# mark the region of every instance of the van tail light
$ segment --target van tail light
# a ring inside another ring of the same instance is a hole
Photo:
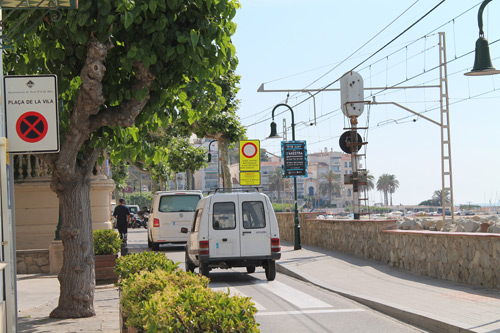
[[[205,241],[199,241],[199,254],[202,255],[209,255],[209,241],[207,240],[203,240]]]
[[[160,227],[160,222],[158,218],[154,218],[153,223],[153,227]]]
[[[278,238],[272,238],[271,241],[271,252],[280,252],[281,250],[280,243],[280,239]]]

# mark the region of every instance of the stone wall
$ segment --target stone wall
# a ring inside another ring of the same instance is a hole
[[[306,245],[311,245],[364,257],[423,275],[485,287],[500,289],[500,234],[441,232],[396,230],[396,220],[328,220],[312,219],[310,214],[299,214],[301,229],[301,244]],[[277,213],[281,239],[290,242],[294,242],[294,213]]]
[[[59,204],[57,196],[50,188],[50,180],[38,178],[26,181],[16,181],[14,185],[15,203],[16,250],[44,249],[48,249],[55,236],[59,213]],[[112,228],[111,215],[111,193],[115,187],[114,182],[104,177],[93,176],[91,180],[91,192],[90,194],[93,224],[93,229],[108,229]]]
[[[17,274],[30,274],[45,273],[49,273],[50,269],[49,258],[49,249],[41,249],[37,250],[16,250],[16,256]]]

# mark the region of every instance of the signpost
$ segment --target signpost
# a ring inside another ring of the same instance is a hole
[[[307,177],[307,158],[306,141],[282,141],[282,151],[283,169],[282,167],[284,177],[292,177],[303,176]]]
[[[239,162],[240,170],[240,185],[247,186],[255,186],[260,185],[261,181],[260,176],[260,140],[244,140],[239,142],[239,156],[240,164]]]
[[[30,153],[34,152],[47,153],[54,153],[59,151],[59,137],[57,99],[57,77],[54,75],[35,75],[31,76],[4,76],[4,100],[6,123],[6,134],[9,141],[9,153]]]

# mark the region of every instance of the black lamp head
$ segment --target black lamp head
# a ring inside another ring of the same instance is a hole
[[[271,133],[269,137],[270,138],[281,138],[277,133],[277,126],[275,122],[273,121],[271,124]]]
[[[464,75],[469,76],[478,76],[491,75],[500,73],[500,70],[496,70],[493,66],[491,61],[488,42],[484,37],[480,36],[476,42],[475,54],[475,58],[474,65],[471,71],[464,74]]]

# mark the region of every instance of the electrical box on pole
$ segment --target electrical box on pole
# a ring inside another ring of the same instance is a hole
[[[364,107],[364,89],[363,80],[360,74],[353,71],[345,73],[340,80],[341,94],[341,107],[343,112],[345,116],[349,118],[354,117],[359,117],[363,113]]]

